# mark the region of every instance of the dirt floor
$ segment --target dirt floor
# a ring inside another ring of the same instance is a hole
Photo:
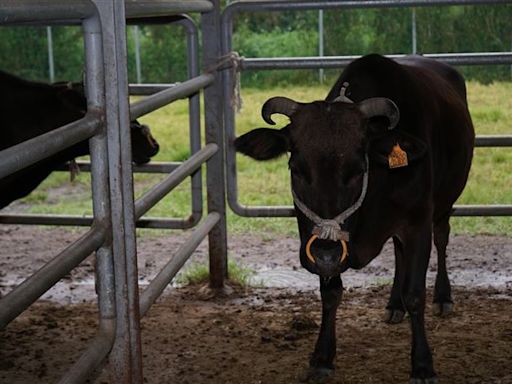
[[[201,287],[169,287],[142,321],[142,334],[145,383],[297,383],[306,366],[316,338],[320,321],[320,304],[316,278],[301,270],[297,258],[298,240],[251,236],[230,237],[230,256],[258,272],[253,280],[259,286],[233,290],[228,296],[212,297]],[[428,305],[426,322],[440,383],[512,383],[512,238],[485,236],[454,236],[449,247],[449,270],[454,286],[455,314],[447,318],[433,317]],[[97,313],[94,298],[92,257],[0,333],[0,383],[54,383],[78,357],[96,331]],[[378,258],[362,271],[344,273],[345,290],[337,321],[338,341],[336,371],[331,383],[408,383],[410,335],[408,322],[389,326],[382,321],[393,271],[393,257],[389,245]],[[0,291],[3,295],[81,233],[61,229],[2,225],[0,229]],[[138,242],[140,279],[142,288],[187,237],[174,234],[143,238]],[[196,262],[205,259],[207,245],[203,244],[193,257]],[[429,276],[429,304],[435,269],[435,254]],[[104,370],[94,382],[108,383],[108,372]]]

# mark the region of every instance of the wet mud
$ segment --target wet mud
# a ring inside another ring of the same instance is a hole
[[[318,333],[321,309],[316,278],[301,269],[297,258],[298,240],[250,236],[230,237],[230,256],[257,271],[253,279],[256,286],[234,289],[229,295],[213,296],[202,286],[169,287],[142,321],[144,383],[297,383],[306,367]],[[454,236],[449,247],[449,269],[454,287],[455,312],[451,317],[441,318],[432,315],[431,295],[435,269],[434,252],[428,278],[427,330],[440,383],[512,383],[512,240],[505,237],[477,236]],[[93,282],[93,258],[90,257],[38,302],[0,332],[0,383],[54,383],[76,360],[98,328]],[[345,290],[337,318],[337,347],[336,370],[330,383],[407,383],[409,374],[410,328],[407,320],[397,325],[386,325],[382,320],[393,273],[393,259],[391,247],[386,246],[382,255],[362,271],[350,272],[344,277]],[[0,291],[5,295],[12,287],[80,235],[80,231],[18,226],[0,226]],[[138,241],[140,278],[142,289],[185,239],[184,235],[146,236]],[[95,383],[108,383],[108,366],[96,373]],[[193,257],[195,261],[206,260],[207,244],[202,245]]]

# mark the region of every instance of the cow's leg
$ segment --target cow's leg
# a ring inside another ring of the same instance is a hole
[[[422,229],[411,231],[404,240],[404,255],[407,261],[406,275],[403,280],[404,284],[403,296],[404,304],[409,315],[412,333],[411,363],[412,367],[411,374],[411,384],[430,384],[437,383],[437,378],[433,366],[433,362],[431,353],[426,336],[424,319],[425,301],[425,283],[431,248],[432,234],[430,226],[425,225]]]
[[[395,254],[395,271],[393,284],[390,297],[386,307],[384,319],[385,322],[391,324],[396,324],[402,322],[406,312],[402,299],[401,290],[402,290],[400,281],[404,278],[402,278],[405,269],[404,262],[402,245],[397,237],[393,237],[394,250]]]
[[[433,302],[434,314],[438,316],[447,316],[453,312],[453,303],[451,295],[451,288],[446,266],[446,250],[449,239],[450,228],[449,215],[434,224],[434,243],[436,247],[438,256],[438,263]]]
[[[315,349],[310,359],[310,367],[307,373],[307,381],[321,382],[332,374],[334,370],[334,360],[336,352],[336,334],[335,330],[336,312],[341,300],[343,287],[340,275],[327,280],[320,277],[320,285],[322,304],[322,319],[320,331],[316,344]]]

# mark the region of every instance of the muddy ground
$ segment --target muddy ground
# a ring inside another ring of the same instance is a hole
[[[213,298],[201,287],[169,287],[142,321],[142,334],[145,383],[297,383],[316,339],[320,319],[320,305],[316,278],[301,270],[297,258],[297,239],[250,236],[236,236],[229,239],[230,256],[258,271],[253,280],[258,286],[235,290],[227,296]],[[432,316],[428,304],[426,321],[440,383],[512,383],[512,238],[486,236],[454,236],[449,247],[449,270],[454,286],[455,314],[445,319]],[[77,358],[96,330],[97,317],[92,280],[93,264],[91,257],[0,333],[0,383],[54,383]],[[393,271],[393,258],[389,245],[378,258],[362,271],[347,273],[344,277],[345,291],[337,322],[338,341],[336,371],[331,383],[407,383],[409,368],[410,331],[407,321],[397,325],[383,324],[382,318]],[[0,292],[5,295],[14,285],[79,236],[80,232],[61,229],[2,225],[0,229]],[[140,279],[142,288],[186,238],[182,234],[145,237],[138,241]],[[192,258],[198,262],[206,258],[206,244],[202,245]],[[435,265],[434,259],[428,277],[430,302]],[[106,370],[97,374],[96,383],[108,383],[108,375]]]

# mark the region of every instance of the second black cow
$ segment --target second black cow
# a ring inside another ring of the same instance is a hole
[[[399,321],[405,309],[410,317],[412,333],[411,383],[437,383],[437,378],[424,326],[425,282],[431,249],[432,234],[439,256],[439,268],[434,298],[440,312],[449,310],[452,300],[444,259],[450,229],[449,220],[453,205],[465,186],[471,164],[474,144],[474,131],[466,100],[466,90],[462,76],[449,66],[426,58],[413,56],[396,61],[377,55],[368,55],[352,62],[344,71],[324,101],[302,103],[283,97],[272,98],[263,105],[262,116],[267,123],[273,124],[271,114],[279,113],[290,117],[290,124],[279,130],[258,128],[240,137],[234,142],[237,150],[258,160],[268,160],[289,152],[293,195],[301,240],[300,262],[308,271],[319,275],[322,301],[322,322],[318,339],[310,363],[309,377],[316,378],[329,375],[334,368],[336,311],[342,296],[341,273],[349,268],[361,269],[378,255],[387,239],[393,238],[396,258],[395,280],[388,306],[388,321]]]
[[[53,85],[25,80],[4,72],[0,71],[0,114],[2,122],[0,132],[0,151],[79,119],[85,115],[87,107],[87,102],[81,86],[62,83]],[[5,207],[13,201],[29,194],[53,171],[59,166],[78,157],[89,154],[89,147],[87,139],[13,174],[0,179],[0,208]],[[159,145],[152,136],[148,127],[140,124],[135,120],[130,123],[133,161],[138,164],[146,163],[159,151]]]

